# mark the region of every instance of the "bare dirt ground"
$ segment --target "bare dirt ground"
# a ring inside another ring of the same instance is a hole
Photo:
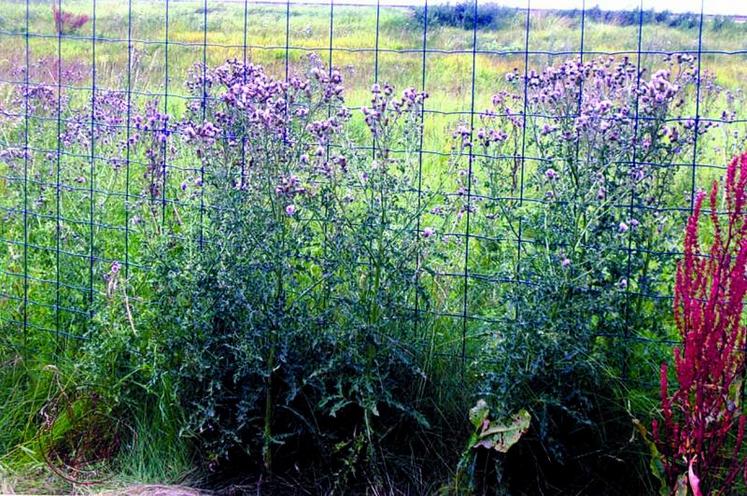
[[[136,485],[124,487],[120,489],[99,493],[100,496],[201,496],[211,494],[196,489],[185,486],[173,485]]]
[[[90,487],[70,487],[64,488],[40,484],[34,488],[22,485],[15,486],[6,481],[0,485],[0,495],[11,495],[18,496],[22,495],[47,496],[56,495],[107,496],[206,496],[212,493],[192,488],[187,486],[154,484],[140,484],[102,491],[97,491]]]

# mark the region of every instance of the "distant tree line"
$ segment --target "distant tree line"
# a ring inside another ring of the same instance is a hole
[[[502,6],[494,4],[478,4],[477,9],[472,1],[462,1],[455,4],[430,5],[427,10],[428,24],[432,26],[443,26],[460,27],[464,29],[472,29],[476,24],[478,28],[499,28],[511,23],[519,16],[524,17],[524,9]],[[585,19],[589,21],[625,26],[630,26],[640,24],[654,24],[677,28],[690,29],[698,28],[700,22],[700,13],[674,13],[668,10],[658,11],[651,9],[641,12],[637,10],[625,10],[617,11],[603,10],[596,6],[585,10]],[[706,20],[716,30],[736,26],[734,20],[728,16],[708,16]],[[547,10],[560,17],[580,19],[584,11],[580,9]],[[412,8],[415,19],[422,25],[426,17],[426,8],[418,6]]]

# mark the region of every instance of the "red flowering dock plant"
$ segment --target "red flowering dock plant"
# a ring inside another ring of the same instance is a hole
[[[64,11],[55,4],[52,7],[53,17],[56,29],[59,34],[72,34],[83,26],[89,21],[89,17],[84,14],[75,14],[71,12]]]
[[[710,252],[703,254],[699,240],[699,227],[705,193],[699,192],[685,234],[684,255],[677,268],[674,302],[675,322],[683,341],[674,351],[674,363],[677,386],[673,393],[669,392],[667,364],[662,365],[660,378],[662,419],[653,423],[653,434],[663,464],[665,480],[672,494],[716,495],[729,494],[747,467],[741,449],[743,444],[746,418],[741,403],[745,365],[745,327],[742,316],[747,283],[745,268],[747,261],[747,217],[745,211],[747,176],[747,153],[733,159],[727,168],[721,206],[719,203],[719,183],[714,182],[710,192],[710,223],[712,227]]]

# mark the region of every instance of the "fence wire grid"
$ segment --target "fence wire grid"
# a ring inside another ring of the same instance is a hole
[[[579,0],[576,10],[557,12],[533,8],[531,0],[522,8],[502,8],[476,1],[460,5],[457,25],[443,21],[444,6],[425,3],[415,6],[331,1],[327,3],[191,0],[140,1],[62,0],[53,2],[0,0],[0,87],[0,160],[0,325],[8,331],[74,342],[85,338],[96,301],[106,296],[108,275],[116,263],[126,276],[147,268],[142,261],[143,232],[137,206],[144,200],[139,185],[146,162],[131,149],[132,136],[137,133],[134,109],[152,100],[163,113],[178,111],[191,99],[182,85],[195,62],[211,68],[230,58],[265,66],[275,77],[287,79],[303,62],[303,55],[314,53],[342,72],[347,83],[347,104],[355,110],[365,106],[372,83],[393,82],[398,88],[413,87],[430,94],[422,111],[423,132],[418,150],[418,193],[429,174],[452,155],[444,137],[461,122],[473,132],[507,72],[514,70],[521,78],[522,134],[518,153],[485,157],[471,147],[466,153],[467,170],[466,199],[542,204],[550,200],[524,187],[524,176],[548,159],[529,154],[526,118],[559,118],[528,112],[528,82],[532,73],[569,59],[584,61],[600,57],[628,58],[641,68],[672,54],[691,55],[698,72],[697,85],[685,105],[692,113],[676,120],[691,120],[696,131],[690,159],[664,164],[634,160],[631,165],[670,166],[689,172],[689,196],[666,210],[682,224],[692,208],[693,193],[722,171],[727,163],[699,149],[699,128],[714,123],[723,128],[745,126],[747,115],[725,117],[703,103],[701,75],[706,69],[725,77],[735,89],[746,83],[747,46],[740,18],[709,15],[707,0],[701,1],[697,13],[677,16],[676,40],[662,34],[666,21],[656,21],[653,2],[645,2],[609,22],[599,19],[604,12]],[[488,240],[512,247],[518,264],[526,246],[538,241],[520,230],[515,237],[493,237],[474,228],[468,208],[463,228],[443,235],[459,240],[460,263],[434,270],[433,277],[452,280],[461,287],[460,299],[432,312],[461,327],[460,340],[444,346],[443,352],[463,362],[470,360],[470,340],[481,338],[480,325],[515,317],[495,314],[472,300],[472,288],[532,283],[487,271],[472,262],[474,244]],[[200,168],[170,152],[167,140],[163,148],[164,170],[158,221],[166,228],[189,214],[182,211],[184,182],[198,174]],[[512,197],[493,198],[473,180],[472,164],[484,158],[518,160],[521,184]],[[630,299],[670,301],[667,280],[645,285],[631,283],[619,288]],[[616,337],[624,347],[630,342],[669,341],[631,331]],[[63,108],[72,99],[90,102],[87,114],[64,115]],[[673,263],[681,253],[675,249],[649,253],[665,263]],[[723,22],[744,35],[733,39],[720,36],[718,25]],[[71,146],[72,131],[88,137],[87,147]],[[629,243],[622,249],[630,259],[646,249]],[[619,209],[646,208],[632,198]],[[59,24],[82,18],[79,28],[67,29]],[[637,136],[639,121],[637,98],[634,112]],[[120,146],[114,136],[125,138]]]

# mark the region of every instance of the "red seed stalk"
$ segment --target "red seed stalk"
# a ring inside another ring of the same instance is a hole
[[[61,34],[68,34],[76,31],[88,22],[89,18],[87,15],[79,15],[69,12],[61,10],[57,5],[53,5],[52,8],[54,22],[57,32]]]
[[[653,423],[653,433],[664,464],[666,478],[673,495],[679,478],[685,476],[694,496],[730,494],[738,476],[747,469],[746,460],[741,453],[745,428],[745,417],[740,403],[745,369],[745,326],[742,320],[743,304],[747,288],[745,268],[747,261],[747,217],[744,212],[747,195],[747,153],[733,159],[727,168],[721,208],[726,214],[726,224],[718,215],[719,183],[714,181],[710,194],[712,238],[709,254],[702,254],[699,238],[699,226],[705,192],[696,195],[694,211],[688,222],[684,245],[684,258],[678,263],[674,295],[674,318],[683,343],[674,350],[674,362],[677,387],[670,396],[667,377],[667,365],[662,363],[660,379],[662,421]]]

